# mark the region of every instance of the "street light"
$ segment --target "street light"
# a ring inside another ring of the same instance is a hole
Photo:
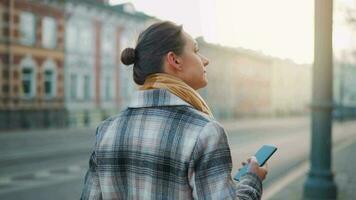
[[[331,140],[333,102],[332,98],[332,55],[332,18],[333,14],[332,8],[333,0],[315,0],[315,30],[313,80],[312,111],[312,127],[310,161],[311,167],[304,185],[304,199],[336,199],[337,193],[337,188],[333,178],[333,174],[331,171],[331,156],[332,138]]]

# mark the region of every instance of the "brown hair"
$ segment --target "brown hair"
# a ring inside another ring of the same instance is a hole
[[[121,55],[121,60],[123,64],[128,65],[134,64],[133,73],[133,77],[136,84],[142,85],[148,75],[162,72],[163,57],[169,52],[171,51],[178,55],[182,54],[185,43],[182,34],[182,27],[168,21],[156,23],[150,26],[139,35],[137,43],[135,49],[129,48],[124,49]]]

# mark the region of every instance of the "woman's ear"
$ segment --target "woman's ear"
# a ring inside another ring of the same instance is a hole
[[[182,71],[181,60],[174,52],[170,51],[167,55],[166,58],[169,68],[174,71],[181,71],[181,69]]]

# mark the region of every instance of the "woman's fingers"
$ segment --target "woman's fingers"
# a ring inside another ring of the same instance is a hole
[[[268,163],[264,163],[266,164],[262,167],[266,172],[267,175],[268,171]]]
[[[257,164],[257,158],[255,156],[251,156],[250,161],[251,162],[256,162]]]
[[[250,163],[251,161],[251,157],[247,159],[247,163]]]

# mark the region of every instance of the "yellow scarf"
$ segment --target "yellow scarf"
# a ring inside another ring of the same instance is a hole
[[[146,79],[143,85],[139,88],[140,90],[157,89],[163,88],[168,90],[188,103],[198,110],[207,114],[212,117],[213,117],[213,115],[210,109],[198,92],[197,92],[183,81],[175,76],[164,73],[154,73],[156,74],[149,75]]]

